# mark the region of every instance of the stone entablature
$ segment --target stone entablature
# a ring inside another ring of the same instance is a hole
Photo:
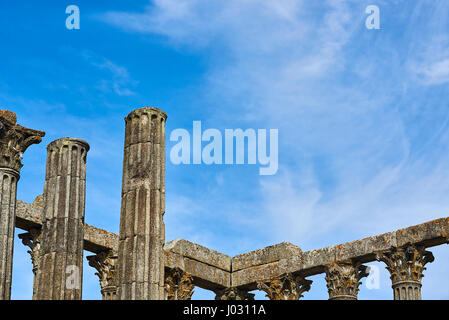
[[[287,243],[283,243],[236,256],[233,258],[202,246],[182,239],[173,240],[165,244],[164,248],[165,260],[165,266],[167,270],[178,268],[185,271],[193,276],[195,286],[214,291],[232,287],[241,287],[250,291],[258,289],[258,283],[271,279],[275,279],[287,273],[293,273],[302,272],[306,277],[326,272],[326,266],[334,264],[338,261],[343,262],[353,259],[364,263],[376,261],[378,252],[397,247],[398,243],[403,245],[416,244],[429,247],[447,243],[446,235],[449,234],[449,218],[443,218],[396,231],[334,246],[303,252],[297,246]],[[85,228],[84,241],[85,250],[96,253],[108,250],[118,250],[118,235],[86,224]],[[17,227],[27,231],[31,228],[40,227],[40,212],[42,208],[18,200],[17,213]]]

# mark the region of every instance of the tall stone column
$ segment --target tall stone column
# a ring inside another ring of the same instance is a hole
[[[301,276],[294,276],[290,273],[289,273],[268,281],[258,283],[258,289],[265,291],[267,294],[266,296],[271,300],[298,300],[303,297],[303,293],[309,291],[311,287],[312,281],[308,280]]]
[[[37,277],[37,290],[35,298],[39,300],[80,300],[82,295],[83,253],[86,176],[86,157],[90,147],[85,141],[73,138],[64,138],[51,142],[47,147],[48,154],[47,158],[46,179],[44,189],[44,203],[38,276]]]
[[[382,261],[387,265],[386,267],[390,274],[390,278],[392,282],[392,286],[395,300],[422,300],[421,292],[423,272],[427,268],[423,267],[427,264],[434,261],[434,256],[430,251],[426,251],[425,248],[413,245],[408,245],[400,248],[392,248],[389,250],[376,253],[376,257],[378,261]]]
[[[329,296],[329,300],[357,300],[360,282],[361,279],[369,275],[367,271],[369,267],[348,261],[346,262],[337,262],[330,265],[325,268],[326,276],[325,278],[327,285]]]
[[[0,213],[0,300],[10,300],[12,272],[13,253],[16,203],[17,191],[17,183],[20,178],[20,170],[23,166],[21,162],[23,154],[30,145],[40,143],[45,133],[40,131],[33,130],[22,127],[16,123],[17,118],[15,113],[5,110],[0,110]]]
[[[163,111],[155,108],[145,107],[131,112],[125,119],[126,124],[125,137],[123,178],[119,244],[119,282],[118,295],[120,300],[161,300],[165,298],[163,245],[165,241],[163,218],[165,210],[165,124],[167,116]]]
[[[101,289],[102,299],[105,300],[117,300],[117,261],[118,257],[116,252],[110,250],[97,253],[96,255],[88,256],[89,265],[97,270],[96,274],[99,278],[100,285]]]

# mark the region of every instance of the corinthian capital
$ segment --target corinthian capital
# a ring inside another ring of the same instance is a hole
[[[175,268],[165,273],[165,286],[167,294],[167,300],[190,300],[194,292],[194,288],[193,279],[191,275],[178,268]]]
[[[426,251],[424,247],[412,245],[407,245],[400,248],[392,248],[389,250],[378,252],[376,254],[376,259],[385,263],[387,269],[390,273],[390,277],[392,281],[393,285],[400,282],[414,281],[420,283],[423,276],[423,271],[427,269],[424,267],[426,264],[434,261],[434,256],[430,251]]]
[[[26,251],[30,254],[32,262],[34,275],[36,275],[38,271],[39,267],[38,262],[39,264],[39,258],[41,245],[40,242],[41,229],[37,229],[33,228],[29,232],[20,234],[18,235],[19,239],[21,239],[23,244],[29,247],[32,250]]]
[[[311,287],[312,281],[304,279],[304,277],[300,276],[294,276],[290,273],[279,276],[279,277],[266,281],[262,282],[258,282],[258,289],[265,291],[267,293],[266,296],[271,300],[298,300],[303,297],[303,293],[309,291]]]
[[[16,123],[17,117],[15,113],[5,110],[0,110],[0,167],[4,167],[12,169],[19,172],[23,165],[21,162],[23,153],[25,152],[30,145],[40,143],[45,133],[41,131],[34,130],[23,127]]]
[[[102,294],[104,299],[108,300],[115,297],[117,286],[117,270],[116,266],[117,262],[117,254],[111,250],[103,251],[91,256],[87,256],[87,260],[89,261],[89,265],[97,270],[96,274],[99,278],[101,289]]]
[[[329,265],[325,268],[327,286],[330,300],[353,300],[357,299],[360,283],[362,278],[368,276],[368,267],[351,261],[346,261],[344,262],[336,262]]]

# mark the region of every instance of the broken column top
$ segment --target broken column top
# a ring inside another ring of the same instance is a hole
[[[51,142],[52,143],[48,144],[47,149],[49,149],[55,147],[60,147],[66,145],[77,144],[82,145],[88,152],[90,149],[90,148],[89,144],[85,141],[81,139],[69,137],[64,137]]]
[[[21,164],[22,155],[30,145],[40,143],[45,135],[45,132],[26,128],[17,124],[17,116],[15,113],[8,110],[0,110],[0,167],[8,168],[19,172],[23,165]]]
[[[154,115],[162,117],[163,119],[167,119],[167,114],[163,111],[155,107],[141,107],[143,108],[136,109],[130,112],[125,118],[125,120],[126,122],[130,120],[134,117],[139,117],[143,115],[144,114]]]

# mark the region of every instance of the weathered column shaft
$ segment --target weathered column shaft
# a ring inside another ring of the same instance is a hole
[[[23,154],[30,145],[40,143],[42,138],[45,134],[44,132],[28,129],[16,124],[17,117],[15,113],[4,110],[0,110],[0,300],[5,300],[10,299],[11,291],[12,270],[14,238],[16,202],[17,194],[17,183],[20,177],[21,162]]]
[[[5,300],[10,299],[11,282],[12,274],[13,252],[14,233],[15,223],[16,192],[17,186],[17,182],[19,178],[19,172],[5,168],[0,168],[1,207],[0,226],[0,299]]]
[[[81,300],[82,292],[83,251],[86,175],[86,157],[90,147],[85,141],[72,138],[63,138],[50,143],[47,148],[48,152],[45,187],[44,192],[44,206],[41,239],[41,251],[38,274],[36,299],[67,300]]]
[[[400,248],[395,248],[377,253],[377,260],[382,261],[386,264],[386,268],[390,272],[390,276],[392,283],[393,292],[395,300],[422,300],[421,292],[423,272],[427,268],[423,267],[427,264],[434,261],[433,255],[430,251],[426,251],[424,247],[419,247],[412,245],[407,245]]]
[[[120,300],[161,300],[165,298],[164,279],[164,262],[163,247],[165,240],[163,218],[165,210],[165,123],[167,116],[163,111],[155,108],[141,108],[130,113],[125,119],[126,123],[121,213],[120,224],[119,251],[119,283],[118,294]]]

